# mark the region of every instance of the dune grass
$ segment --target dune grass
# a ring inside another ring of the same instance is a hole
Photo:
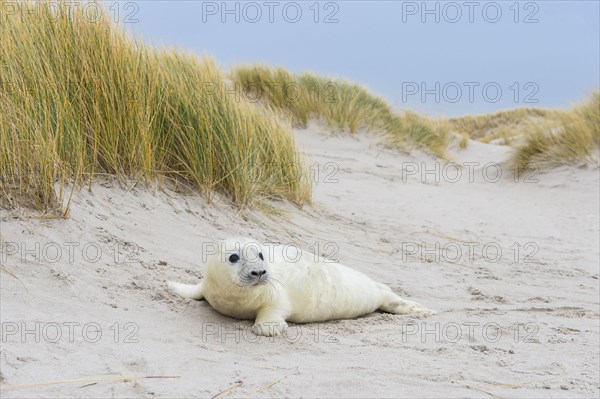
[[[447,124],[430,120],[413,112],[395,113],[386,100],[373,94],[358,84],[346,80],[329,78],[310,73],[293,74],[285,68],[260,65],[236,66],[229,74],[230,78],[247,99],[274,107],[285,112],[296,126],[305,127],[310,119],[316,119],[322,121],[334,132],[346,131],[354,134],[360,130],[385,132],[385,141],[390,145],[404,149],[412,145],[417,145],[439,156],[444,156],[448,138]]]
[[[447,120],[450,130],[458,133],[462,135],[466,135],[471,139],[487,143],[493,140],[499,139],[503,139],[505,144],[510,145],[514,139],[527,133],[533,126],[542,122],[554,122],[558,125],[557,121],[563,111],[538,108],[518,108],[515,109],[480,115],[451,118]]]
[[[319,118],[334,130],[347,130],[354,133],[359,129],[384,128],[383,122],[392,114],[392,110],[385,100],[370,93],[365,89],[357,84],[341,80],[333,80],[310,73],[296,75],[281,67],[271,67],[261,65],[241,66],[233,69],[230,74],[233,81],[240,84],[246,98],[268,104],[285,111],[291,116],[293,125],[305,127],[310,119]]]
[[[3,206],[22,204],[46,210],[56,208],[62,199],[62,187],[70,183],[81,184],[100,174],[149,180],[171,178],[186,182],[210,196],[217,191],[227,195],[240,207],[258,203],[267,198],[282,198],[301,205],[310,201],[311,189],[289,125],[276,111],[236,99],[220,89],[227,79],[214,61],[206,57],[201,58],[178,51],[154,49],[127,35],[104,14],[90,20],[76,6],[70,14],[53,11],[70,8],[45,7],[43,3],[21,2],[20,7],[36,8],[34,12],[25,12],[4,16],[1,24],[0,71],[0,197]]]
[[[451,131],[462,133],[461,146],[466,146],[468,137],[486,142],[498,137],[510,141],[517,136],[523,136],[524,144],[518,147],[515,160],[523,170],[533,164],[549,166],[579,162],[589,158],[599,143],[599,93],[594,93],[589,101],[568,112],[536,109],[521,109],[480,116],[437,120],[409,111],[395,112],[387,102],[356,83],[307,73],[294,74],[285,69],[258,65],[237,67],[226,75],[210,57],[199,57],[179,51],[153,48],[127,35],[103,13],[92,19],[78,7],[61,6],[65,1],[53,2],[53,7],[45,7],[46,2],[17,2],[20,12],[2,15],[0,28],[0,206],[28,205],[46,211],[61,211],[66,187],[91,182],[95,176],[104,175],[148,181],[176,180],[203,192],[210,199],[214,193],[226,194],[237,206],[266,205],[265,199],[280,198],[302,205],[311,201],[311,185],[291,132],[290,122],[305,127],[312,118],[322,121],[332,130],[354,133],[365,130],[382,131],[385,143],[404,150],[417,145],[444,159]],[[0,0],[0,9],[6,9],[7,2]]]
[[[393,115],[387,122],[384,129],[386,133],[385,139],[388,144],[397,148],[409,148],[415,144],[426,149],[435,155],[443,159],[447,158],[446,152],[448,145],[450,135],[449,124],[444,120],[431,119],[423,115],[418,114],[412,111],[406,110],[397,115]]]
[[[531,133],[527,135],[524,143],[518,147],[514,157],[515,165],[521,170],[532,168],[550,168],[565,165],[591,162],[598,162],[600,139],[600,90],[592,93],[589,99],[583,103],[576,106],[571,110],[560,114],[556,120],[540,124]]]

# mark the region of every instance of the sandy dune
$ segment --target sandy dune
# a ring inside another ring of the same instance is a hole
[[[460,173],[422,154],[407,155],[382,148],[374,137],[325,136],[314,126],[295,134],[314,172],[315,204],[302,210],[280,203],[287,213],[284,218],[274,218],[257,211],[240,214],[219,197],[210,205],[199,195],[147,189],[141,185],[99,182],[75,195],[69,220],[43,220],[1,209],[2,268],[1,275],[2,346],[0,355],[3,397],[214,397],[375,397],[597,397],[599,393],[599,174],[597,168],[566,168],[520,177],[517,182],[507,162],[509,148],[472,142],[467,150],[452,149],[453,158],[464,166]],[[256,338],[250,331],[250,321],[237,321],[217,314],[206,302],[178,299],[166,290],[165,280],[193,282],[202,275],[201,256],[203,242],[244,234],[266,242],[295,243],[334,258],[391,286],[397,293],[438,311],[437,315],[423,319],[377,313],[358,319],[290,327],[288,338]],[[56,382],[62,383],[25,388],[18,385]],[[179,378],[137,378],[151,376]]]

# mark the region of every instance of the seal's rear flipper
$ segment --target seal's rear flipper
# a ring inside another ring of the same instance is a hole
[[[435,314],[436,312],[426,308],[415,302],[401,298],[392,292],[384,292],[383,302],[379,309],[385,312],[396,314],[400,314],[416,316],[426,316]]]
[[[197,285],[191,285],[178,283],[176,282],[168,281],[167,284],[170,290],[174,293],[182,297],[187,298],[198,300],[204,299],[202,291],[202,282]]]

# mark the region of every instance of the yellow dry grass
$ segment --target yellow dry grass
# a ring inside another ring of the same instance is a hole
[[[594,162],[598,162],[598,154],[600,142],[600,91],[592,92],[589,99],[583,103],[576,106],[571,110],[560,114],[557,120],[540,124],[527,136],[524,143],[518,147],[513,160],[521,171],[530,168],[549,168],[563,165]]]
[[[50,8],[46,2],[21,2],[18,6],[33,10],[3,16],[0,25],[1,48],[0,90],[0,197],[3,204],[24,204],[46,210],[60,207],[64,186],[71,183],[81,184],[100,174],[143,179],[171,178],[185,180],[209,196],[215,192],[226,193],[240,208],[269,198],[282,198],[300,204],[310,202],[311,188],[288,123],[275,111],[237,100],[224,89],[225,76],[210,57],[201,58],[179,51],[154,49],[128,36],[104,14],[92,19],[83,14],[81,7],[61,7],[55,0]],[[0,0],[0,8],[8,5]]]

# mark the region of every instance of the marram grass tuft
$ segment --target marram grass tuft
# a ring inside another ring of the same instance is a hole
[[[46,210],[59,207],[61,202],[56,187],[87,182],[99,174],[148,179],[167,177],[183,179],[208,195],[217,192],[229,195],[240,208],[270,198],[281,198],[300,204],[310,202],[311,188],[288,123],[275,111],[239,100],[223,89],[225,77],[214,61],[206,57],[201,58],[178,51],[154,49],[128,36],[103,13],[92,19],[77,7],[69,13],[60,11],[70,9],[62,2],[53,1],[52,8],[45,2],[19,2],[19,13],[3,14],[0,26],[0,83],[0,205],[27,205]],[[0,0],[0,9],[6,5]]]
[[[600,146],[600,91],[594,91],[588,100],[576,106],[572,110],[560,114],[557,119],[551,122],[538,125],[531,133],[527,135],[524,143],[518,146],[513,160],[520,170],[535,168],[536,169],[550,168],[568,164],[598,163]]]

